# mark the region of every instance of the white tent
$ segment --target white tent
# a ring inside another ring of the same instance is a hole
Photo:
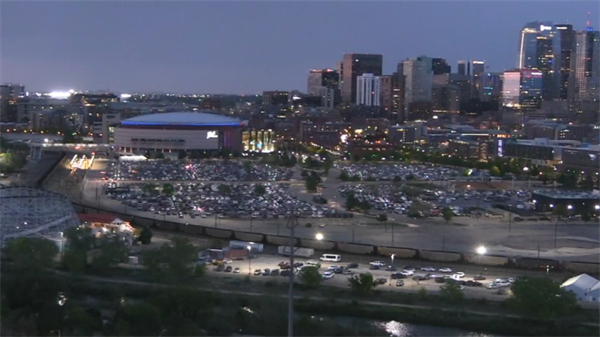
[[[569,279],[562,284],[561,287],[574,293],[579,301],[600,301],[600,281],[586,274],[583,274],[576,276]]]

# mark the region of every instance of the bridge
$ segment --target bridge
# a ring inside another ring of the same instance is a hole
[[[109,144],[75,144],[53,143],[30,143],[30,160],[40,160],[44,151],[57,151],[70,153],[89,154],[93,152],[108,152],[112,151],[113,147]]]

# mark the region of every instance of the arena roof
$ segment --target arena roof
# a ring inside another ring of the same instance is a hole
[[[218,115],[208,112],[173,112],[171,113],[161,113],[144,115],[138,116],[124,120],[120,123],[123,125],[166,125],[199,126],[239,126],[243,121],[234,118]]]

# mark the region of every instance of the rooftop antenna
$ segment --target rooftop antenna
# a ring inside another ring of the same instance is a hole
[[[588,12],[587,19],[587,27],[590,27],[590,16],[591,12]]]

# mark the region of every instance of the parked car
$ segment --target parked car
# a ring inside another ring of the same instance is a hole
[[[375,265],[370,265],[369,269],[372,270],[379,270],[380,268],[379,266]]]
[[[487,280],[485,279],[487,278],[482,275],[475,275],[473,278],[473,280],[479,281],[482,280]]]
[[[437,277],[433,280],[437,283],[445,283],[446,281],[447,280],[443,277]]]
[[[254,275],[260,275],[262,274],[262,270],[261,269],[257,269],[254,271]]]
[[[432,267],[423,267],[422,266],[421,271],[434,272],[436,271],[436,269]]]
[[[264,269],[262,273],[263,276],[269,276],[270,274],[270,269],[266,268],[268,269]]]
[[[390,265],[388,266],[387,266],[385,270],[388,271],[396,271],[396,267]]]
[[[405,266],[403,269],[403,270],[408,271],[412,271],[412,272],[416,271],[416,267],[408,265],[409,266]]]
[[[345,267],[348,269],[352,269],[357,268],[359,267],[358,263],[350,263]]]
[[[447,267],[443,268],[441,268],[437,271],[444,273],[452,273],[452,269]]]
[[[418,276],[414,276],[412,279],[415,281],[424,281],[428,279],[426,277],[421,275],[416,275]]]
[[[369,263],[371,266],[384,267],[386,266],[386,263],[382,261],[374,261]]]
[[[401,274],[405,276],[410,276],[414,275],[414,272],[413,271],[403,270],[404,271],[400,271],[400,275]]]
[[[404,285],[404,281],[403,280],[400,280],[396,281],[396,286],[399,287],[403,286]]]
[[[382,285],[386,283],[387,283],[387,279],[383,278],[379,278],[375,280],[376,283],[380,285]]]
[[[278,269],[273,269],[270,274],[272,276],[278,276],[280,274],[280,270]]]
[[[234,269],[230,266],[227,266],[224,271],[227,272],[232,272],[233,270]]]
[[[333,272],[329,271],[323,273],[322,278],[326,280],[326,279],[330,279],[334,277],[335,274]]]
[[[240,271],[241,271],[239,267],[235,267],[237,268],[234,268],[233,273],[240,273]]]

